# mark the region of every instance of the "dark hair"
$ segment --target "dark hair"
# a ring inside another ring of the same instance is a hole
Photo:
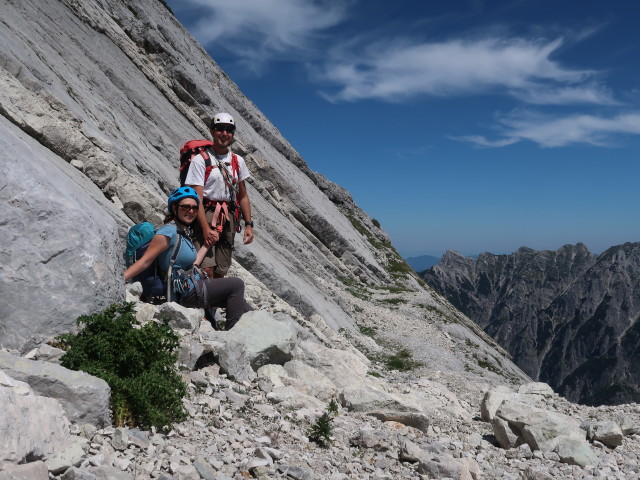
[[[176,220],[176,216],[172,210],[172,209],[166,213],[164,218],[163,223],[166,224],[174,220]]]

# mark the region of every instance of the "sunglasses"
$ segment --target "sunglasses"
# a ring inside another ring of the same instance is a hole
[[[199,208],[197,205],[178,205],[178,206],[182,211],[186,213],[189,212],[197,212]]]
[[[220,132],[225,132],[233,134],[235,131],[235,126],[231,125],[215,125],[213,130]]]

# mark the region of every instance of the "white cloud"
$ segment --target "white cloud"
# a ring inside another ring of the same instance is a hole
[[[312,44],[322,32],[344,20],[349,1],[332,2],[328,0],[183,0],[182,3],[192,7],[196,6],[200,17],[193,25],[188,25],[190,30],[203,46],[224,49],[233,53],[246,66],[253,70],[259,70],[274,57],[285,58],[298,55]]]
[[[318,78],[336,86],[337,91],[322,93],[330,101],[353,101],[368,99],[396,102],[423,95],[442,96],[457,96],[491,92],[512,95],[523,101],[540,104],[583,103],[610,104],[614,103],[609,91],[592,82],[595,71],[566,68],[551,58],[563,43],[561,39],[550,41],[500,38],[487,38],[478,40],[454,40],[436,43],[417,43],[404,40],[372,44],[359,54],[335,52],[333,59],[327,62]]]
[[[528,90],[516,91],[512,92],[513,96],[526,103],[542,105],[578,105],[582,104],[601,105],[621,105],[621,103],[615,100],[610,89],[596,84],[590,84],[590,85],[574,87],[562,87],[558,88],[548,87],[533,88]]]
[[[528,112],[520,112],[501,119],[502,138],[497,140],[490,140],[483,136],[475,136],[455,137],[456,140],[466,141],[484,147],[500,147],[528,140],[536,143],[543,147],[562,147],[577,144],[588,144],[600,146],[612,146],[620,135],[640,135],[640,113],[622,114],[608,118],[600,116],[580,114],[558,117],[545,116]]]

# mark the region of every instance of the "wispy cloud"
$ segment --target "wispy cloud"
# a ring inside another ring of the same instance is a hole
[[[332,60],[325,64],[318,77],[336,88],[322,93],[330,101],[353,101],[368,99],[397,102],[420,96],[457,96],[484,93],[496,93],[515,96],[522,101],[539,104],[566,104],[585,103],[609,105],[615,103],[610,92],[593,81],[596,71],[567,68],[551,57],[562,46],[562,38],[550,41],[509,38],[486,38],[473,40],[453,40],[436,43],[418,43],[407,40],[371,44],[358,54],[336,51]]]
[[[205,48],[212,47],[224,49],[233,53],[244,66],[258,72],[268,62],[275,59],[289,59],[310,47],[323,31],[338,24],[345,19],[350,1],[334,2],[327,0],[182,0],[182,8],[197,8],[199,15],[193,25],[189,25],[189,29]]]
[[[506,116],[500,120],[501,138],[495,140],[491,140],[479,135],[475,135],[453,138],[457,140],[469,142],[481,147],[501,147],[528,140],[536,143],[543,147],[562,147],[577,144],[589,144],[599,146],[614,146],[621,135],[640,135],[640,113],[630,113],[607,117],[592,115],[579,114],[560,117],[555,117],[529,112],[519,112]]]

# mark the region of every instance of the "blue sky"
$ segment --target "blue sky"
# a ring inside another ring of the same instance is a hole
[[[421,1],[335,0],[168,0],[173,12],[240,88],[259,107],[313,168],[349,190],[360,207],[381,223],[403,256],[438,255],[451,248],[465,254],[513,252],[522,245],[537,249],[556,249],[567,243],[584,242],[595,254],[615,244],[640,240],[640,224],[638,220],[640,168],[640,1],[620,0]]]

